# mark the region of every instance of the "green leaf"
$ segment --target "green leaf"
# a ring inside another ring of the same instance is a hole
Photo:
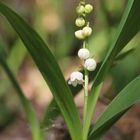
[[[44,130],[48,130],[49,128],[56,118],[57,117],[60,115],[60,111],[54,99],[53,99],[47,108],[45,113],[44,118],[42,122],[42,129]],[[70,85],[69,86],[69,87],[72,92],[73,96],[76,96],[81,89],[82,91],[83,86],[80,86],[74,87]],[[89,79],[90,83],[92,81],[94,76],[95,76],[99,69],[101,65],[101,61],[100,63],[98,63],[96,70],[93,72],[89,72]],[[81,71],[82,73],[85,71]]]
[[[120,118],[128,109],[139,101],[140,101],[140,76],[138,76],[138,77],[127,85],[113,100],[109,105],[107,108],[100,117],[95,124],[91,132],[90,133],[89,139],[97,138],[102,135]]]
[[[119,61],[125,58],[129,55],[133,53],[135,50],[135,48],[131,48],[133,49],[130,49],[120,54],[116,57],[116,61]]]
[[[20,42],[22,41],[18,39],[15,43],[11,50],[11,51],[7,59],[7,62],[13,73],[14,71],[14,74],[17,74],[18,71],[27,53],[26,47],[25,49],[24,46],[22,42]]]
[[[0,11],[7,19],[13,27],[20,37],[34,60],[39,69],[47,83],[50,89],[51,90],[56,102],[60,109],[63,115],[67,125],[70,133],[73,140],[81,139],[82,129],[80,121],[80,118],[76,109],[76,108],[71,92],[66,83],[63,76],[61,71],[54,57],[50,51],[47,46],[38,34],[26,23],[23,19],[10,9],[2,3],[0,1]]]
[[[3,58],[0,57],[0,63],[3,68],[8,76],[10,80],[17,92],[16,92],[24,109],[28,120],[31,128],[33,139],[34,140],[43,140],[42,137],[41,131],[40,130],[40,126],[33,108],[31,104],[24,95],[19,85],[18,84],[18,83],[13,75],[13,74],[9,68],[9,67]],[[1,45],[0,47],[1,49]]]
[[[129,0],[126,8],[119,26],[115,37],[111,47],[110,48],[105,59],[100,68],[94,80],[93,84],[92,89],[89,96],[88,101],[87,118],[86,117],[87,123],[87,129],[89,128],[90,124],[95,108],[103,82],[104,79],[106,74],[113,63],[115,59],[115,58],[118,54],[127,44],[137,33],[140,29],[140,13],[139,15],[140,9],[140,1],[138,0]],[[88,131],[87,132],[88,134]]]

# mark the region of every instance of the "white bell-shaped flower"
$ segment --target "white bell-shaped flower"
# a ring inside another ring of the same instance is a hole
[[[90,58],[86,60],[84,64],[84,66],[87,70],[92,71],[94,71],[95,70],[97,65],[96,61],[92,58]]]
[[[76,72],[72,72],[70,76],[70,80],[68,81],[68,85],[69,84],[75,87],[79,84],[82,85],[84,81],[83,78],[83,74],[81,72],[75,71]]]
[[[79,58],[84,60],[88,58],[89,58],[90,54],[89,50],[85,48],[83,48],[79,50],[78,53]]]

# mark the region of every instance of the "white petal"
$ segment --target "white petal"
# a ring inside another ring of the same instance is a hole
[[[79,82],[78,80],[78,84],[82,85],[84,82],[84,80],[80,80]]]
[[[70,86],[72,84],[70,80],[69,79],[68,83]]]
[[[73,81],[72,84],[75,88],[76,87],[78,83],[76,82],[78,81]]]

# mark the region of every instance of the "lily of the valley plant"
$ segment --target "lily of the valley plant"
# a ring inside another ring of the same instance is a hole
[[[35,31],[15,12],[9,8],[4,4],[0,1],[0,13],[7,19],[19,36],[30,54],[48,85],[54,97],[54,98],[48,107],[45,113],[43,120],[40,125],[33,107],[26,97],[24,95],[20,87],[10,69],[3,54],[4,53],[2,48],[0,45],[0,64],[4,69],[16,90],[16,92],[22,104],[29,122],[33,140],[44,140],[44,132],[45,128],[50,128],[53,122],[59,115],[63,116],[69,132],[70,136],[72,140],[97,140],[102,139],[103,136],[120,117],[132,106],[140,100],[140,76],[137,77],[131,82],[119,93],[117,95],[98,119],[92,126],[91,123],[98,98],[106,75],[111,68],[114,63],[117,59],[119,55],[122,55],[122,50],[128,43],[138,32],[140,29],[140,0],[129,0],[123,15],[115,37],[112,43],[104,60],[98,64],[96,62],[92,56],[93,56],[88,49],[88,39],[91,35],[93,31],[88,20],[87,15],[92,13],[93,9],[92,5],[87,3],[83,0],[79,2],[76,10],[77,14],[77,18],[75,22],[77,29],[75,33],[75,37],[83,42],[83,46],[77,53],[83,67],[81,71],[74,70],[70,76],[69,80],[65,81],[64,77],[56,60],[49,48],[39,35]],[[84,87],[84,99],[83,120],[80,119],[78,111],[74,102],[74,96]],[[91,81],[92,85],[90,91],[88,86]]]

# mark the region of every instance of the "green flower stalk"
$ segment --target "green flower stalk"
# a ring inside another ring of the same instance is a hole
[[[87,106],[88,100],[88,95],[89,75],[89,71],[94,71],[96,69],[96,65],[97,65],[95,60],[94,59],[90,57],[90,52],[87,48],[88,43],[87,40],[91,35],[92,33],[92,28],[88,25],[90,24],[86,17],[88,13],[89,14],[93,10],[93,6],[90,4],[86,4],[85,1],[81,1],[76,9],[77,14],[78,16],[75,21],[75,25],[79,28],[76,32],[75,30],[75,37],[78,39],[83,41],[83,48],[81,48],[78,52],[78,57],[82,60],[83,64],[82,63],[84,70],[84,75],[80,72],[73,72],[70,77],[70,79],[68,83],[74,86],[77,86],[79,84],[83,84],[84,86],[84,101],[83,118],[83,129],[82,140],[87,140],[88,130],[90,128],[86,127],[88,126],[86,123]],[[83,78],[84,76],[84,80]]]

